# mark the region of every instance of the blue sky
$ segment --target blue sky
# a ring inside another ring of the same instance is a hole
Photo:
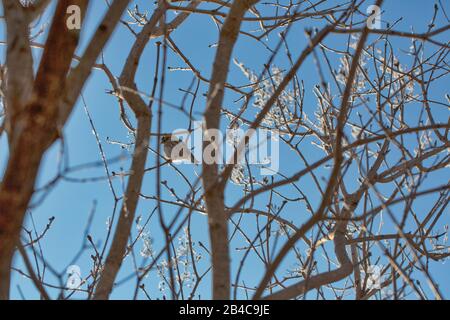
[[[44,228],[50,217],[55,216],[55,221],[41,243],[45,258],[50,262],[52,267],[63,273],[83,242],[82,235],[94,202],[96,203],[96,213],[91,225],[91,233],[96,243],[103,243],[106,235],[106,220],[111,216],[114,203],[107,181],[81,184],[61,181],[32,213],[38,232]],[[131,141],[119,117],[119,109],[115,98],[105,93],[110,87],[107,78],[99,71],[94,71],[83,94],[108,159],[123,154],[125,159],[109,166],[111,170],[118,172],[129,168],[129,153],[117,145],[108,143],[108,139],[127,143]],[[217,28],[206,15],[190,16],[186,23],[172,34],[173,39],[205,77],[209,78],[215,51],[213,44],[217,41]],[[71,166],[100,160],[99,149],[80,100],[65,129],[65,146],[68,152],[68,160]],[[396,26],[395,30],[410,31],[413,25],[415,33],[425,31],[433,13],[432,7],[427,1],[415,0],[386,0],[383,9],[382,23],[404,17]],[[119,74],[133,41],[132,34],[121,24],[114,34],[104,53],[105,63],[115,75]],[[233,56],[252,70],[261,71],[268,56],[267,51],[263,51],[261,44],[241,36],[235,49]],[[167,72],[165,92],[165,100],[178,105],[183,100],[179,88],[187,88],[193,79],[189,72]],[[155,41],[148,45],[142,58],[136,79],[140,91],[149,92],[153,81],[155,54]],[[306,112],[312,114],[317,105],[312,92],[313,86],[318,83],[316,68],[310,58],[300,69],[298,76],[305,81],[306,97]],[[38,186],[42,186],[56,174],[61,143],[56,143],[47,154],[41,168]],[[305,46],[304,27],[319,27],[324,22],[308,20],[299,24],[288,35],[295,57]],[[91,7],[82,41],[82,49],[105,11],[104,1],[92,1]],[[163,131],[169,132],[177,128],[187,128],[189,123],[187,118],[178,112],[165,107],[163,115]],[[192,217],[192,234],[195,241],[208,245],[207,220],[205,216],[196,213]],[[13,278],[12,297],[20,299],[18,284],[27,299],[39,297],[31,282],[15,273]],[[439,263],[432,266],[436,282],[440,283],[445,297],[450,297],[448,264]],[[282,173],[287,174],[298,171],[298,163],[287,148],[282,146],[280,160]],[[246,283],[257,283],[264,270],[255,257],[251,257],[244,275]],[[167,167],[162,170],[163,178],[182,195],[187,191],[186,185],[172,169]],[[152,219],[148,229],[155,248],[160,248],[163,243],[163,235],[156,219]],[[117,287],[111,298],[131,298],[134,285],[133,281]],[[231,243],[233,266],[233,278],[242,253],[233,249],[243,244],[242,237],[237,236]],[[247,80],[240,70],[233,63],[230,67],[229,82],[237,84],[246,84]],[[298,224],[303,220],[295,212],[305,209],[304,204],[287,204],[286,215]],[[226,203],[231,205],[244,194],[240,187],[233,185],[227,188]],[[153,201],[140,201],[137,214],[145,220],[157,204]],[[83,277],[87,274],[91,266],[91,250],[87,250],[76,263],[81,267]],[[145,177],[142,193],[148,195],[155,194],[155,181],[153,173]],[[152,272],[145,282],[153,297],[159,297],[157,289],[159,281]],[[316,188],[308,188],[309,178],[299,182],[314,204],[319,200]],[[305,152],[310,163],[323,157],[314,146],[307,146]],[[79,172],[81,177],[104,176],[104,171],[102,167]],[[4,135],[0,143],[0,173],[3,169],[7,152]],[[118,277],[119,281],[132,272],[131,260],[128,256]],[[180,59],[169,51],[168,67],[185,67]],[[198,292],[204,298],[211,296],[208,276]],[[449,180],[448,168],[444,175],[430,176],[437,186]],[[195,104],[196,118],[201,119],[201,113],[204,109],[204,98],[199,98]],[[164,205],[163,211],[168,222],[178,208]],[[408,49],[409,41],[396,39],[392,41],[397,49]],[[208,264],[208,254],[197,245],[197,250],[204,256],[199,265],[203,270]],[[281,54],[274,63],[283,68],[289,67],[285,54]],[[224,105],[235,108],[233,95],[227,94]],[[183,165],[179,168],[193,179],[192,166]],[[255,228],[254,219],[245,219],[243,225],[250,230]],[[337,45],[342,41],[343,36],[326,40],[329,45]],[[123,182],[115,178],[113,187],[121,194]],[[433,87],[436,95],[444,94],[449,87]],[[142,8],[154,7],[147,1],[134,1]],[[146,164],[149,168],[155,163],[155,156],[150,154]],[[428,208],[426,200],[418,203],[418,210]],[[273,46],[278,39],[273,35],[266,43]],[[205,94],[208,87],[202,84],[198,93]],[[292,266],[295,262],[290,258],[282,266]],[[53,284],[55,279],[47,272],[47,281]],[[5,35],[3,20],[0,29],[4,41]],[[267,201],[266,197],[258,200],[262,207]],[[17,256],[16,267],[23,267],[21,261]],[[448,117],[448,110],[442,109],[442,117]],[[35,49],[34,54],[37,60],[41,51]],[[282,192],[293,193],[289,188],[281,188]],[[442,0],[446,7],[450,11],[449,1]],[[75,294],[73,298],[83,298],[84,294]],[[440,16],[437,24],[443,25],[444,21]],[[321,173],[326,178],[328,173],[325,168]],[[0,56],[4,63],[4,47]],[[40,36],[37,41],[43,42],[45,36]],[[31,225],[30,215],[27,220],[27,226]],[[448,212],[443,222],[448,222]],[[151,140],[154,148],[157,141]],[[163,196],[170,198],[166,191]],[[245,297],[241,291],[239,297]],[[78,177],[78,173],[70,176]],[[337,1],[330,1],[328,5]]]

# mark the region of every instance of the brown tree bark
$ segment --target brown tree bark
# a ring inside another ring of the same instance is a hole
[[[70,72],[72,60],[79,41],[80,30],[69,30],[66,23],[68,18],[67,9],[70,5],[79,5],[83,18],[88,6],[89,0],[62,0],[58,2],[44,50],[35,79],[33,78],[32,59],[29,38],[28,26],[36,16],[49,3],[44,1],[39,7],[24,8],[18,1],[7,0],[3,1],[7,28],[7,84],[5,92],[6,100],[6,127],[9,143],[9,158],[3,179],[0,185],[0,299],[9,299],[10,273],[12,260],[28,205],[32,197],[41,161],[46,151],[60,135],[61,130],[89,74],[91,68],[113,30],[129,0],[117,0],[112,4],[103,24],[98,28],[102,32],[96,34],[81,62],[71,85],[75,88],[75,95],[70,95],[70,101],[65,97],[67,76]],[[64,103],[67,107],[67,114],[63,122],[60,121],[60,108]]]
[[[224,189],[225,185],[219,182],[219,175],[217,163],[209,164],[203,161],[203,184],[205,191],[205,199],[208,215],[209,231],[211,243],[213,283],[213,299],[229,299],[230,295],[230,264],[228,240],[228,215],[225,211],[224,200]],[[224,87],[228,73],[231,55],[238,36],[242,19],[249,8],[258,2],[254,0],[248,0],[244,1],[234,1],[228,14],[220,33],[218,48],[216,53],[207,101],[207,107],[204,115],[206,130],[215,129],[220,129],[220,112],[224,94]],[[204,142],[203,150],[209,146],[212,142]]]

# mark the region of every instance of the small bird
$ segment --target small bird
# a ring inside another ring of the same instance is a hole
[[[164,157],[172,162],[182,162],[186,160],[190,161],[191,163],[198,164],[198,162],[190,151],[186,143],[180,140],[175,137],[172,138],[172,134],[168,134],[161,137],[161,141],[164,147]]]

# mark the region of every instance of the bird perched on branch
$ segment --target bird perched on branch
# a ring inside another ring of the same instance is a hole
[[[170,135],[172,134],[168,134],[161,137],[161,141],[164,147],[164,157],[172,162],[181,162],[187,160],[192,163],[197,164],[199,163],[195,158],[189,149],[185,142],[181,141],[177,137]]]

